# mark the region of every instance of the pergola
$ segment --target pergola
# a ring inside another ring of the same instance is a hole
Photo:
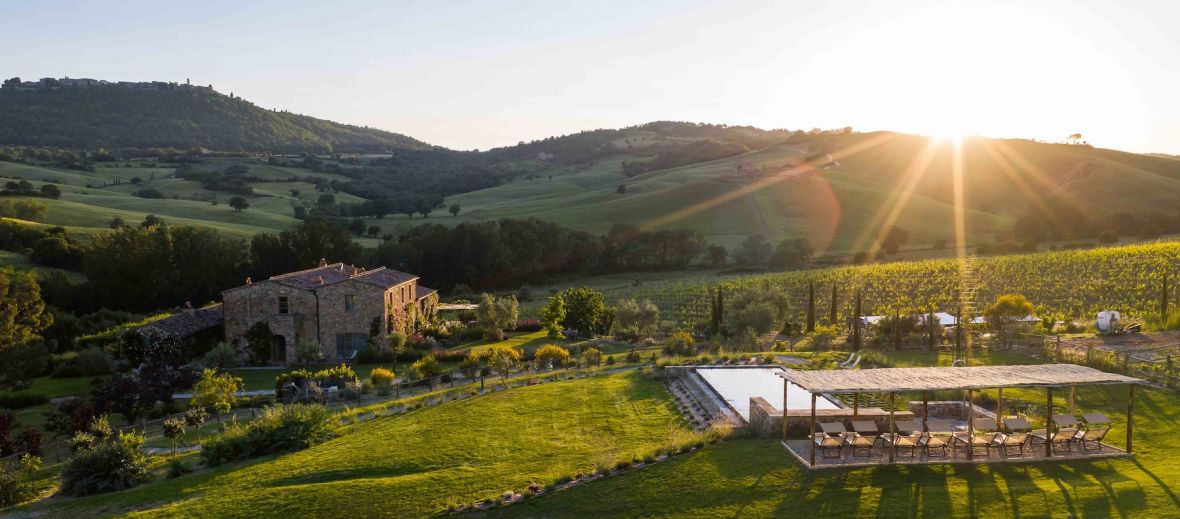
[[[1037,365],[1010,365],[963,367],[884,368],[848,370],[782,370],[778,375],[784,379],[784,440],[786,439],[787,381],[811,393],[810,442],[809,464],[815,466],[816,399],[819,394],[850,393],[854,396],[853,415],[855,419],[861,393],[884,393],[889,395],[889,427],[893,430],[896,393],[902,392],[921,392],[923,396],[922,418],[925,424],[928,416],[928,392],[943,390],[967,390],[969,405],[974,405],[974,391],[994,388],[998,391],[996,415],[997,428],[1002,427],[1003,388],[1044,388],[1046,392],[1046,432],[1053,429],[1053,393],[1055,389],[1068,387],[1070,414],[1074,413],[1075,388],[1079,385],[1112,385],[1119,384],[1128,386],[1126,442],[1126,453],[1132,453],[1132,429],[1135,386],[1147,384],[1145,380],[1072,364],[1041,364]],[[973,406],[967,421],[967,436],[974,435]],[[1052,457],[1053,442],[1045,441],[1045,457]],[[895,445],[890,444],[888,458],[890,463],[894,462]],[[973,457],[973,449],[967,448],[968,459]]]

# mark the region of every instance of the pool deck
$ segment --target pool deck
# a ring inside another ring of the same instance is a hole
[[[943,457],[938,450],[933,457],[924,450],[915,448],[913,453],[908,449],[896,449],[893,463],[888,460],[888,451],[880,443],[872,449],[869,456],[860,455],[853,457],[849,448],[842,449],[839,457],[825,457],[822,451],[817,449],[815,457],[816,463],[813,467],[808,462],[810,451],[810,443],[806,439],[782,441],[782,445],[791,453],[796,460],[809,469],[832,469],[874,466],[894,464],[905,465],[1006,463],[1085,460],[1133,457],[1133,454],[1106,444],[1101,444],[1101,449],[1081,451],[1075,445],[1071,451],[1061,447],[1055,447],[1052,458],[1046,458],[1043,443],[1031,444],[1025,447],[1022,455],[1015,451],[1011,456],[1004,455],[996,448],[990,449],[990,454],[985,455],[981,449],[977,448],[973,459],[966,458],[966,448],[947,449],[947,455]]]

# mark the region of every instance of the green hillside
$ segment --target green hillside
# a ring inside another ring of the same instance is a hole
[[[342,124],[302,115],[264,109],[240,98],[223,95],[207,88],[188,88],[159,82],[156,90],[134,89],[117,85],[30,90],[0,89],[0,143],[11,145],[44,146],[81,149],[114,148],[204,148],[223,151],[296,152],[383,152],[400,149],[428,149],[432,146],[404,135],[368,128]]]
[[[535,216],[580,229],[603,233],[615,223],[634,223],[656,228],[692,227],[703,232],[711,241],[734,249],[749,235],[762,234],[773,240],[804,236],[822,253],[850,253],[872,249],[879,235],[892,224],[903,227],[912,234],[906,248],[930,248],[938,241],[954,242],[953,151],[951,143],[889,132],[792,138],[789,142],[707,162],[625,176],[622,164],[639,159],[631,149],[587,166],[553,168],[551,177],[541,176],[447,198],[447,203],[460,203],[466,220]],[[1122,235],[1133,235],[1148,222],[1159,222],[1164,232],[1176,224],[1176,201],[1180,193],[1180,161],[1088,147],[978,138],[969,139],[963,144],[965,219],[968,245],[1028,239],[1013,227],[1037,233],[1040,239],[1064,240],[1116,226]],[[912,182],[910,197],[903,194]]]

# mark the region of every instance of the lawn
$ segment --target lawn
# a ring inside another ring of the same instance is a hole
[[[1180,403],[1173,392],[1150,389],[1136,392],[1135,458],[1108,461],[966,465],[903,466],[809,472],[773,440],[738,440],[725,442],[653,467],[535,499],[490,513],[495,517],[636,516],[697,517],[788,517],[806,510],[810,516],[1033,517],[1062,516],[1095,517],[1180,517],[1180,499],[1176,494],[1180,481],[1180,457],[1172,440],[1180,430]],[[1125,386],[1078,388],[1078,412],[1105,412],[1116,424],[1107,442],[1122,448],[1125,428]],[[905,353],[896,365],[930,365],[930,353]],[[1016,399],[1043,398],[1043,392],[1009,390],[1004,396]],[[1005,353],[992,359],[1001,362],[1013,361]],[[990,356],[980,355],[981,364]]]
[[[176,479],[158,480],[136,489],[80,499],[60,499],[24,507],[19,513],[88,517],[140,511],[149,516],[257,517],[302,516],[363,516],[422,517],[444,510],[449,504],[496,498],[507,489],[523,490],[531,482],[548,483],[560,477],[650,452],[686,434],[685,424],[660,383],[636,372],[630,372],[519,388],[373,420],[347,427],[342,437],[301,452],[223,467]]]
[[[46,376],[33,379],[31,387],[15,392],[5,391],[4,394],[42,394],[51,399],[69,396],[86,396],[91,393],[93,377],[54,378]],[[19,426],[31,426],[40,428],[45,420],[43,414],[52,408],[52,404],[43,404],[12,411]]]

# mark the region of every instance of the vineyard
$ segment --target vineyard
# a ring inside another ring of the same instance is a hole
[[[660,307],[663,318],[683,323],[705,322],[709,317],[708,289],[720,286],[725,292],[767,287],[782,289],[789,294],[795,315],[805,314],[808,283],[815,283],[818,314],[827,315],[833,283],[837,289],[839,320],[851,315],[853,294],[861,290],[865,315],[923,311],[932,306],[937,311],[949,311],[961,292],[967,293],[966,301],[978,309],[1003,294],[1016,293],[1025,295],[1034,305],[1038,316],[1089,320],[1100,310],[1111,309],[1142,318],[1159,311],[1164,272],[1175,271],[1180,264],[1180,240],[1144,244],[1092,249],[989,257],[972,257],[963,262],[952,259],[913,261],[725,277],[700,276],[603,287],[608,303],[623,297],[650,299]],[[1171,299],[1178,302],[1174,289]]]

